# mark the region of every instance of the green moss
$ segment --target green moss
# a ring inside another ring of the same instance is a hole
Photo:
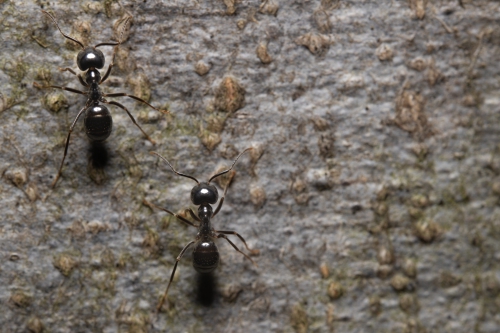
[[[168,126],[163,130],[162,135],[162,139],[167,139],[172,137],[183,136],[198,136],[198,130],[201,124],[199,120],[192,118],[191,119],[187,118],[176,118],[175,121],[171,120]]]
[[[190,241],[194,239],[195,233],[188,235],[187,233],[183,232],[177,228],[171,228],[169,234],[172,237],[169,237],[167,248],[167,252],[172,258],[176,258],[180,252]]]
[[[122,252],[119,257],[116,263],[117,268],[121,268],[120,269],[129,267],[130,266],[138,267],[135,261],[133,256],[128,252]]]
[[[470,199],[470,198],[467,192],[467,180],[465,180],[465,177],[460,177],[460,180],[458,185],[456,189],[459,195],[459,201],[462,205],[463,204],[469,203]]]
[[[103,298],[107,298],[116,294],[116,289],[117,273],[113,271],[110,271],[104,274],[100,274],[97,270],[92,275],[92,282],[93,286],[99,290],[98,295],[97,293],[96,303]]]
[[[162,218],[158,224],[158,226],[159,230],[166,231],[169,227],[171,223],[176,223],[177,218],[169,214]]]
[[[76,257],[81,257],[81,254],[74,251],[68,251],[55,255],[53,261],[53,266],[61,272],[65,277],[69,277],[73,271],[78,265],[79,259]]]
[[[160,241],[159,235],[155,230],[148,227],[146,227],[146,234],[143,239],[142,245],[143,247],[146,251],[148,257],[157,258],[161,253],[161,248],[159,243]]]
[[[17,85],[13,85],[9,95],[7,97],[0,93],[0,97],[2,100],[0,106],[0,114],[5,111],[9,110],[13,107],[22,103],[26,100],[26,90]],[[28,109],[24,107],[24,108],[16,111],[16,115],[20,118],[24,118],[28,113]]]
[[[309,325],[309,321],[308,316],[302,304],[298,303],[292,307],[290,314],[290,317],[291,325],[295,330],[298,333],[304,333],[308,332]]]
[[[12,59],[5,59],[0,62],[0,67],[6,75],[7,74],[14,82],[21,82],[24,78],[30,68],[30,65],[22,60],[24,55],[20,55],[16,60]]]

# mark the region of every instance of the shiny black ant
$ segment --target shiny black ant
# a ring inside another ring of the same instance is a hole
[[[60,167],[52,185],[54,188],[61,175],[64,163],[67,153],[71,134],[80,116],[85,112],[84,123],[86,134],[91,142],[102,142],[108,138],[112,130],[112,117],[107,107],[98,103],[103,103],[117,106],[125,110],[132,121],[141,131],[150,142],[155,144],[155,141],[148,136],[125,106],[115,101],[108,101],[103,97],[129,97],[145,104],[153,109],[164,113],[168,113],[168,111],[159,110],[144,100],[138,97],[124,93],[119,93],[103,94],[99,86],[108,78],[114,65],[116,51],[121,43],[124,30],[128,22],[129,18],[125,21],[121,30],[118,42],[112,42],[100,43],[93,47],[89,46],[85,47],[81,42],[74,38],[63,33],[54,17],[46,11],[42,10],[55,24],[62,35],[66,38],[78,44],[82,49],[77,56],[77,64],[80,70],[85,72],[85,79],[70,68],[64,68],[59,70],[69,72],[77,77],[82,85],[89,89],[85,92],[68,87],[54,86],[56,85],[41,86],[35,82],[33,83],[35,87],[44,89],[55,88],[84,95],[88,98],[84,107],[79,111],[68,132],[63,158]],[[112,61],[102,79],[98,69],[102,69],[105,64],[105,58],[102,52],[96,48],[102,46],[114,46]]]
[[[172,282],[178,263],[186,251],[191,245],[195,244],[193,252],[193,266],[198,273],[210,273],[218,267],[219,261],[219,252],[214,239],[221,238],[226,239],[235,250],[242,254],[256,266],[255,262],[246,254],[241,251],[226,235],[235,235],[243,242],[248,251],[253,252],[248,246],[243,237],[238,233],[234,231],[227,231],[215,230],[211,224],[211,220],[221,209],[228,187],[229,183],[225,186],[224,195],[220,200],[217,208],[213,211],[212,206],[218,201],[218,192],[216,187],[209,183],[214,179],[231,171],[238,160],[245,152],[254,148],[248,148],[239,154],[229,169],[220,172],[213,176],[206,182],[199,182],[196,178],[176,171],[167,159],[155,152],[150,152],[164,160],[175,174],[192,179],[198,184],[191,191],[191,200],[194,205],[199,206],[197,216],[191,208],[187,210],[191,217],[200,224],[194,223],[185,218],[166,209],[155,205],[144,200],[144,204],[164,211],[174,216],[183,222],[191,226],[198,228],[198,233],[195,239],[187,244],[182,250],[177,258],[166,290],[159,302],[156,310],[159,312],[167,296],[169,288]]]

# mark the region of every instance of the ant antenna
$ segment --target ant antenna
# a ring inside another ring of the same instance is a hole
[[[84,49],[84,45],[79,41],[72,37],[65,34],[60,28],[57,22],[53,16],[51,14],[44,10],[40,10],[49,17],[54,23],[57,27],[61,34],[66,38],[80,45],[82,49]]]
[[[230,168],[219,173],[218,173],[210,178],[208,182],[208,184],[215,178],[225,174],[232,170],[234,166],[240,157],[246,152],[253,149],[252,147],[245,149],[244,151],[240,153],[234,161]]]
[[[180,176],[181,176],[192,179],[193,180],[198,184],[199,184],[199,181],[195,178],[191,176],[181,173],[176,171],[171,164],[166,158],[159,154],[155,152],[150,152],[150,154],[155,155],[159,157],[165,161],[170,167],[173,172]]]
[[[123,34],[127,25],[128,22],[131,18],[131,16],[128,16],[122,26],[120,32],[118,43],[111,42],[113,43],[106,42],[97,44],[95,47],[96,48],[100,46],[114,46],[118,47],[120,44],[121,46]]]

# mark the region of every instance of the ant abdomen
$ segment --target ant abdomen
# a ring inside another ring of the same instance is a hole
[[[87,135],[90,140],[96,142],[100,142],[106,140],[110,135],[112,131],[112,119],[110,111],[105,106],[101,105],[93,105],[86,109],[84,121],[85,130]]]
[[[214,241],[208,238],[206,238],[199,240],[193,251],[193,266],[197,272],[202,273],[210,273],[218,267],[219,261],[219,252],[217,247]]]

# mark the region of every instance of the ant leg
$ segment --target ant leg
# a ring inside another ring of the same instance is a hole
[[[84,81],[80,74],[77,75],[77,76],[80,82],[83,86],[88,87],[89,85],[88,86],[87,82]]]
[[[120,42],[118,42],[114,45],[116,45],[113,50],[112,59],[112,60],[105,74],[102,78],[99,84],[101,84],[105,81],[106,81],[109,76],[114,65],[116,51],[118,47],[120,44]],[[96,47],[100,45],[105,45],[103,44],[100,44],[96,46]],[[105,44],[106,45],[113,45],[111,44]]]
[[[61,72],[63,72],[67,71],[76,76],[78,75],[75,71],[70,68],[59,68],[60,73]]]
[[[112,61],[108,67],[108,68],[105,74],[99,83],[100,84],[102,84],[107,79],[111,72],[111,70],[114,65],[115,51],[113,51],[113,54]]]
[[[125,106],[117,102],[113,101],[107,101],[101,100],[101,102],[108,104],[117,106],[121,108],[126,111],[129,116],[133,122],[141,131],[146,137],[146,139],[150,141],[152,144],[156,144],[156,142],[152,139],[149,136],[140,126],[136,121],[135,119]]]
[[[169,288],[173,280],[173,279],[177,266],[178,263],[181,259],[186,250],[193,244],[196,242],[192,241],[186,245],[182,250],[176,259],[176,262],[173,269],[167,288],[156,308],[156,309],[158,313],[161,309],[167,296]]]
[[[191,208],[189,208],[188,211],[192,218],[196,220],[197,221],[201,222],[200,218],[195,214]]]
[[[185,223],[194,227],[198,228],[199,226],[186,219],[179,215],[174,213],[167,209],[160,207],[145,200],[143,200],[143,204],[144,204],[150,207],[150,208],[154,208],[162,210],[177,218],[181,221]],[[199,220],[199,219],[197,216],[196,218]]]
[[[41,89],[45,89],[54,88],[63,90],[67,91],[84,95],[87,95],[87,93],[82,91],[67,87],[56,86],[52,85],[48,86],[40,86],[37,82],[33,82],[33,85],[37,88]]]
[[[68,132],[63,158],[61,162],[60,167],[56,176],[51,186],[53,189],[61,175],[64,162],[64,161],[66,157],[69,145],[69,142],[71,134],[76,124],[76,123],[81,115],[88,107],[88,105],[85,105],[79,112],[76,117],[71,126]]]
[[[224,202],[224,201],[225,194],[224,196],[224,197],[220,198],[219,204],[215,210],[215,211],[212,215],[213,218],[219,211],[222,207],[222,205]],[[224,191],[224,195],[225,193],[226,195],[226,191]]]
[[[78,74],[70,68],[59,68],[59,71],[63,72],[67,71],[76,76],[78,76],[77,77],[82,85],[86,87],[88,87],[88,85],[83,79],[80,74]]]
[[[142,99],[138,97],[124,93],[113,93],[109,94],[103,94],[103,97],[129,97],[143,103],[147,105],[151,108],[155,110],[165,114],[169,114],[170,112],[166,110],[162,110],[155,107],[149,103]]]
[[[253,252],[254,251],[250,249],[247,244],[243,237],[238,233],[234,231],[229,231],[215,230],[216,233],[227,234],[234,235],[238,237],[244,244],[247,250],[251,252]]]
[[[218,205],[216,209],[212,215],[213,218],[220,210],[224,201],[224,200],[226,192],[225,190],[224,194],[223,198],[222,196],[221,198]],[[226,188],[227,190],[227,187]]]
[[[231,245],[234,249],[243,255],[253,263],[253,265],[257,267],[256,263],[246,254],[240,250],[239,249],[227,236],[222,233],[218,234],[217,233],[217,238],[223,238],[227,240]]]
[[[226,185],[225,190],[224,188],[224,193],[220,200],[218,205],[212,216],[213,217],[219,212],[221,208],[229,186],[232,181],[232,180],[234,177],[234,172],[233,172],[229,180]]]

